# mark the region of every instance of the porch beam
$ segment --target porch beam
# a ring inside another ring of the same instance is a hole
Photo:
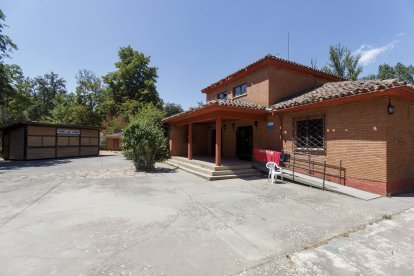
[[[222,162],[221,157],[221,142],[222,144],[221,137],[221,126],[222,122],[221,121],[221,117],[216,117],[216,133],[215,158],[215,165],[217,166],[221,166]]]
[[[192,160],[193,154],[193,138],[192,140],[193,136],[193,124],[191,123],[189,124],[188,125],[188,159],[191,160]]]

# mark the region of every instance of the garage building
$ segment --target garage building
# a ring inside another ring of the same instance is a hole
[[[2,146],[3,158],[6,160],[29,160],[67,157],[90,156],[99,155],[99,151],[100,127],[40,123],[38,122],[22,122],[4,127],[2,133]]]

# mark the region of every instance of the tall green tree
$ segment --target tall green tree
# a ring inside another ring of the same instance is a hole
[[[12,97],[15,92],[11,83],[13,81],[9,78],[10,74],[6,71],[9,69],[4,62],[5,58],[9,57],[9,53],[13,51],[13,50],[17,50],[17,47],[10,38],[10,37],[4,34],[4,28],[8,27],[5,23],[5,15],[0,8],[0,97],[1,119],[1,124],[5,123],[5,102],[7,97]]]
[[[4,35],[4,30],[7,26],[8,27],[5,23],[5,19],[6,17],[2,10],[0,8],[0,63],[3,64],[4,58],[9,57],[9,53],[14,50],[17,50],[17,45],[13,43],[13,42],[10,38],[10,37],[5,34]]]
[[[49,72],[43,76],[36,77],[33,81],[33,93],[32,93],[35,103],[30,113],[30,118],[33,120],[43,120],[51,116],[51,112],[57,104],[55,98],[62,94],[66,94],[66,81],[57,74],[53,72]]]
[[[361,56],[358,54],[352,54],[351,50],[345,47],[340,44],[334,46],[330,46],[329,53],[329,63],[321,69],[322,71],[352,80],[356,80],[362,71],[362,67],[358,65]]]
[[[405,65],[399,62],[394,66],[387,64],[383,64],[379,65],[377,74],[371,74],[369,75],[364,77],[364,79],[397,79],[400,81],[405,81],[409,83],[414,84],[414,66],[412,65]]]
[[[68,94],[60,93],[53,98],[53,108],[50,112],[49,115],[45,115],[42,120],[49,123],[62,124],[76,124],[75,121],[76,116],[75,111],[76,101],[74,93]]]
[[[30,79],[24,77],[23,73],[21,69],[18,65],[4,65],[4,69],[5,77],[10,87],[7,93],[4,98],[3,120],[5,124],[10,124],[15,122],[29,119],[28,111],[33,103],[31,95],[31,84]]]
[[[151,103],[156,106],[161,106],[161,100],[156,89],[157,73],[157,67],[150,66],[150,57],[146,56],[142,53],[135,50],[130,46],[126,47],[122,47],[119,51],[119,61],[115,65],[117,69],[115,72],[112,72],[103,77],[105,83],[116,104],[120,105],[130,100],[134,100],[141,104]]]
[[[163,105],[163,109],[165,113],[166,118],[167,117],[180,113],[184,111],[181,105],[173,103],[170,103],[168,102]]]
[[[97,76],[93,72],[89,70],[83,69],[78,72],[76,76],[77,83],[76,92],[76,102],[79,104],[84,105],[91,109],[91,110],[95,109],[99,101],[99,98],[102,91],[102,86],[101,79]]]

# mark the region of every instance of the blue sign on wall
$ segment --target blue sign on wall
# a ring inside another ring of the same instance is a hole
[[[268,122],[267,124],[267,128],[270,129],[274,128],[274,122]]]

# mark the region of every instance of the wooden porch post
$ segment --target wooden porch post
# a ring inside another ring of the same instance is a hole
[[[188,159],[191,160],[192,160],[192,147],[193,143],[192,139],[193,133],[192,135],[193,126],[192,128],[193,124],[191,123],[189,123],[188,128]]]
[[[216,133],[215,158],[215,162],[216,166],[221,166],[222,162],[221,157],[221,142],[222,144],[221,137],[221,117],[217,117],[216,120]]]

